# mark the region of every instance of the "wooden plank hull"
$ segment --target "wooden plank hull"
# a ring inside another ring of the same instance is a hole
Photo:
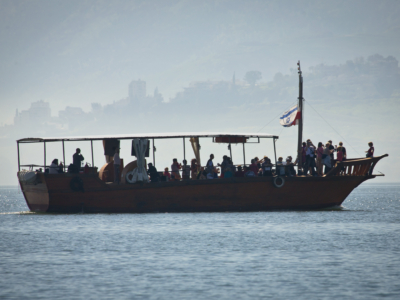
[[[42,212],[71,213],[83,212],[88,213],[133,213],[156,212],[209,212],[232,211],[261,211],[287,209],[317,209],[341,205],[351,191],[364,181],[376,176],[347,176],[313,177],[300,176],[296,177],[286,177],[283,187],[278,188],[273,185],[273,177],[214,179],[216,180],[192,180],[176,182],[161,182],[157,183],[125,185],[106,184],[99,179],[96,174],[38,174],[40,180],[35,184],[27,185],[20,183],[28,206],[31,211]],[[72,190],[70,184],[72,179],[77,176],[82,180],[82,190]]]

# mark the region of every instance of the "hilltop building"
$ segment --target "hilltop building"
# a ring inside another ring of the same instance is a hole
[[[27,110],[24,110],[20,112],[19,113],[17,108],[16,113],[16,114],[14,118],[14,125],[26,125],[34,123],[39,124],[50,121],[51,119],[51,111],[49,103],[42,100],[39,101],[31,103],[31,107]]]

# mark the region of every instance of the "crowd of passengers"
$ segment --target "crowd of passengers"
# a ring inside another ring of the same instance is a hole
[[[294,162],[291,156],[288,156],[285,161],[280,156],[275,166],[266,155],[261,160],[257,157],[251,160],[251,164],[247,166],[235,166],[230,157],[224,155],[221,163],[213,164],[214,156],[212,153],[205,167],[199,165],[196,159],[192,159],[190,166],[185,159],[180,164],[175,157],[171,166],[171,170],[165,167],[162,177],[152,163],[148,164],[148,172],[151,182],[157,182],[161,180],[168,181],[172,180],[176,181],[194,179],[202,180],[209,179],[240,177],[275,176],[297,176],[295,166],[298,166],[299,170],[298,174],[314,176],[322,176],[330,171],[337,161],[345,161],[347,158],[347,152],[341,141],[338,145],[333,146],[331,139],[324,145],[320,141],[317,148],[309,138],[307,141],[302,143],[302,164],[299,168],[298,163],[298,157]],[[78,173],[81,167],[81,163],[84,159],[78,147],[73,157],[73,162],[68,168],[68,172],[73,173]],[[119,184],[120,165],[119,148],[117,148],[113,157],[114,167],[115,182]],[[58,163],[58,159],[54,159],[48,170],[50,174],[62,173],[64,167],[62,162]],[[368,142],[369,148],[366,152],[366,157],[374,157],[374,151],[373,142]],[[333,157],[336,153],[336,159]],[[85,169],[88,167],[86,163]]]
[[[247,166],[235,166],[230,157],[224,155],[221,163],[213,164],[214,156],[212,153],[205,167],[199,166],[196,159],[192,159],[190,166],[185,159],[180,164],[175,157],[170,169],[167,167],[161,175],[153,165],[149,163],[148,173],[150,177],[151,182],[157,182],[161,180],[172,181],[195,179],[203,180],[210,179],[238,177],[276,176],[298,176],[294,166],[298,166],[298,157],[294,162],[292,157],[288,156],[284,162],[281,156],[276,163],[276,165],[271,163],[270,157],[264,156],[261,160],[257,157],[251,160],[251,164]],[[306,141],[302,143],[302,164],[299,169],[299,174],[311,176],[322,176],[330,171],[337,161],[345,161],[347,158],[347,152],[342,142],[339,142],[339,146],[333,145],[330,139],[325,145],[319,141],[317,148],[310,139]],[[366,152],[366,157],[373,157],[374,153],[373,142],[368,142],[369,148]]]

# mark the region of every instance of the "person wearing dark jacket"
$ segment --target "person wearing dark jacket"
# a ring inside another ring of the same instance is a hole
[[[150,179],[151,183],[154,183],[159,181],[159,174],[157,170],[152,164],[153,163],[148,163],[148,174],[150,175]]]
[[[84,157],[80,154],[81,150],[78,148],[77,147],[76,152],[73,156],[73,163],[76,174],[77,172],[78,174],[81,167],[81,163],[84,159]]]

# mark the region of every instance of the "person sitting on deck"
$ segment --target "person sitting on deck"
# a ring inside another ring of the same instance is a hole
[[[208,179],[207,178],[207,174],[203,166],[202,168],[201,166],[200,171],[197,176],[197,179],[202,180]]]
[[[260,161],[258,157],[256,157],[254,158],[255,164],[256,164],[258,169],[262,168],[261,167],[262,161]]]
[[[164,170],[163,175],[164,176],[167,178],[167,181],[171,180],[171,175],[167,166]]]
[[[81,155],[81,151],[78,147],[76,150],[76,152],[73,156],[73,164],[74,168],[73,173],[79,173],[81,167],[81,163],[84,159],[85,158]]]
[[[63,162],[60,161],[59,165],[59,169],[58,173],[64,173],[64,167]]]
[[[272,176],[272,164],[270,159],[266,156],[264,156],[264,158],[262,160],[262,166],[261,166],[263,170],[263,176]]]
[[[249,167],[250,170],[253,171],[254,174],[257,174],[259,169],[258,165],[257,164],[255,159],[252,159],[251,161],[251,165]]]
[[[152,163],[148,163],[148,174],[150,175],[150,179],[151,183],[154,183],[159,181],[159,174],[156,168],[155,167]]]
[[[373,144],[374,143],[370,142],[368,144],[370,148],[369,147],[368,151],[364,151],[367,153],[366,156],[367,157],[373,157],[374,155],[374,149]]]
[[[61,172],[59,172],[58,159],[54,159],[52,162],[52,163],[49,168],[49,174],[57,174]]]
[[[218,175],[219,171],[215,166],[213,170],[211,173],[207,173],[207,179],[218,179]]]
[[[255,177],[256,175],[249,167],[245,166],[244,169],[244,177]]]
[[[244,177],[244,171],[242,170],[242,166],[239,165],[237,169],[237,171],[236,171],[234,176],[237,177]]]
[[[177,159],[175,157],[173,160],[173,164],[171,166],[171,177],[174,181],[175,180],[179,181],[181,178],[179,171],[182,167],[182,165],[178,163]]]
[[[279,157],[277,162],[276,165],[276,175],[279,176],[284,176],[285,174],[285,167],[283,162],[283,158],[281,157]]]

